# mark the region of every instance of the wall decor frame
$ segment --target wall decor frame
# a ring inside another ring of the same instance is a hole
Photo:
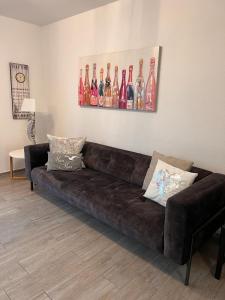
[[[159,46],[116,52],[82,57],[79,60],[79,74],[78,97],[78,104],[82,107],[91,107],[135,111],[156,112],[157,108],[157,103],[160,59],[161,53],[161,47]]]
[[[26,112],[21,112],[21,108],[23,101],[24,98],[30,98],[29,74],[29,66],[27,65],[15,63],[9,63],[10,71],[11,92],[12,104],[12,111],[13,119],[28,119],[30,114]]]

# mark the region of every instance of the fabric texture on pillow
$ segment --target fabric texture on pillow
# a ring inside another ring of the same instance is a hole
[[[51,135],[48,134],[47,137],[49,141],[50,151],[52,153],[70,154],[74,155],[79,154],[82,150],[83,147],[86,140],[86,137],[70,138],[59,137]]]
[[[166,206],[167,200],[172,196],[178,193],[191,185],[194,181],[198,174],[194,173],[187,172],[166,163],[160,160],[158,160],[152,179],[143,197],[145,197],[154,201],[158,203],[163,206]]]
[[[60,153],[54,153],[48,152],[48,158],[47,167],[47,171],[55,170],[72,171],[81,169],[84,167],[85,167],[82,160],[82,154],[78,154],[72,155]]]
[[[142,189],[146,190],[148,187],[150,183],[153,176],[154,171],[156,167],[158,160],[160,160],[173,166],[183,170],[186,171],[190,171],[193,164],[193,162],[191,161],[179,159],[171,156],[167,156],[156,151],[154,151],[152,157],[149,168],[148,168],[143,184]]]

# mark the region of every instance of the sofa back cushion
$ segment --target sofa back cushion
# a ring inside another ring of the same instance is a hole
[[[119,149],[111,147],[90,142],[86,142],[83,149],[84,161],[86,167],[111,175],[126,181],[137,185],[142,186],[145,176],[151,160],[150,156]]]

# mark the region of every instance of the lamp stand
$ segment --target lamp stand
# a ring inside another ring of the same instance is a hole
[[[30,113],[28,118],[27,129],[27,133],[28,139],[33,143],[31,144],[36,144],[35,135],[35,113]]]

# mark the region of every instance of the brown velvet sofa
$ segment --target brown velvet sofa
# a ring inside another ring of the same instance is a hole
[[[144,192],[142,188],[143,181],[151,160],[150,156],[114,148],[90,142],[86,142],[82,152],[84,157],[85,169],[72,172],[60,171],[47,171],[45,165],[49,148],[48,144],[41,144],[25,146],[25,154],[26,174],[30,181],[32,190],[34,185],[49,192],[53,195],[59,196],[64,200],[90,214],[105,223],[119,230],[124,234],[133,238],[147,246],[174,260],[178,264],[187,264],[185,283],[188,285],[192,256],[199,246],[205,241],[219,228],[225,223],[225,175],[213,173],[193,166],[191,172],[199,173],[194,184],[168,200],[166,208],[154,202],[143,197]]]

